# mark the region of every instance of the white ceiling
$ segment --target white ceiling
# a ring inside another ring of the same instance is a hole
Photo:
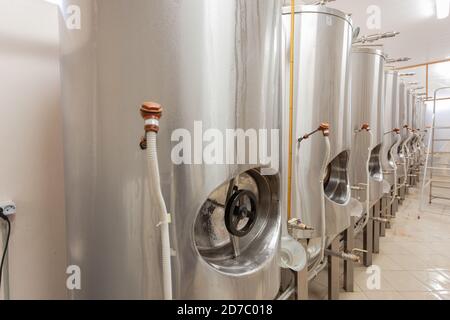
[[[407,63],[400,64],[398,66],[424,63],[426,62],[450,58],[450,17],[439,21],[436,17],[436,9],[435,0],[337,0],[327,5],[336,8],[348,13],[352,13],[355,26],[361,27],[361,35],[365,35],[389,31],[397,31],[402,33],[395,38],[383,40],[385,47],[385,51],[391,58],[407,56],[414,59]],[[369,17],[367,10],[370,5],[375,5],[379,7],[381,11],[381,26],[380,30],[369,30],[367,26],[367,21]]]

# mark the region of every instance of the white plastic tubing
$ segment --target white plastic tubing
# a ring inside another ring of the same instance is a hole
[[[163,280],[164,300],[172,300],[173,296],[172,295],[171,252],[169,231],[170,217],[167,212],[167,208],[161,190],[159,168],[158,164],[156,134],[157,133],[151,131],[147,133],[147,141],[148,163],[150,199],[156,202],[152,203],[157,209],[160,215],[160,222],[159,226],[161,231],[162,255],[162,266]]]

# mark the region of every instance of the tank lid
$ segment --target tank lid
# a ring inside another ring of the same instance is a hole
[[[357,47],[353,46],[352,49],[352,53],[361,53],[377,55],[383,58],[383,59],[387,59],[386,58],[382,50],[374,48],[364,47]]]
[[[349,15],[339,10],[332,8],[327,7],[323,5],[296,5],[295,8],[295,12],[298,13],[318,13],[323,14],[332,15],[345,20],[351,25],[353,26],[353,24],[350,13]],[[290,15],[291,11],[291,8],[288,4],[288,6],[284,6],[282,9],[282,14],[285,15]]]

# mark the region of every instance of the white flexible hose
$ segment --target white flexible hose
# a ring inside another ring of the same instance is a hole
[[[148,132],[147,135],[148,168],[149,174],[149,183],[150,197],[152,204],[158,209],[160,221],[159,225],[161,232],[162,254],[162,266],[163,280],[164,300],[172,300],[172,279],[171,256],[171,252],[169,230],[169,226],[170,220],[162,193],[161,189],[159,169],[157,153],[156,133],[152,132]]]

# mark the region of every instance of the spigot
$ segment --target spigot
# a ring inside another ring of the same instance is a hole
[[[306,231],[311,231],[315,230],[314,228],[303,223],[302,223],[300,219],[294,218],[288,221],[288,227],[292,229]]]
[[[376,222],[383,223],[389,223],[389,220],[381,217],[371,217],[372,220]]]
[[[341,252],[337,252],[327,249],[326,248],[325,253],[326,255],[335,257],[339,258],[343,260],[350,261],[357,263],[360,263],[361,259],[360,256],[357,255],[353,253]]]

